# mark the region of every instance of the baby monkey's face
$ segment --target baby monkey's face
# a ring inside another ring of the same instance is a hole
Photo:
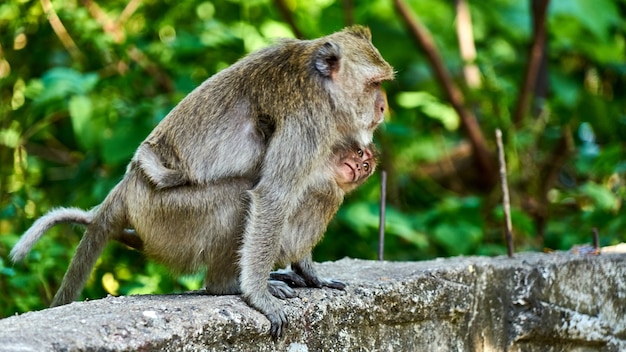
[[[366,147],[358,148],[341,153],[338,156],[334,166],[336,183],[347,193],[351,191],[366,180],[374,171],[376,166],[375,153],[372,148]]]

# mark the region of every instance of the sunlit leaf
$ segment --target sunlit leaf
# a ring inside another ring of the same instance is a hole
[[[618,201],[616,196],[602,185],[597,184],[589,182],[580,187],[580,191],[585,195],[589,197],[597,207],[603,210],[611,211],[616,209],[618,205]]]
[[[92,118],[93,108],[92,103],[89,97],[81,95],[76,95],[71,98],[69,102],[69,111],[75,136],[82,146],[89,149],[94,147],[97,141],[97,132],[91,120]]]

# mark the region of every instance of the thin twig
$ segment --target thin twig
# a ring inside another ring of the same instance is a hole
[[[595,254],[598,255],[600,254],[599,235],[599,232],[597,228],[595,226],[592,230],[593,240],[593,245]]]
[[[300,39],[305,39],[304,35],[297,25],[294,19],[292,12],[287,5],[284,0],[274,0],[274,2],[284,20],[288,23],[292,30],[295,36]]]
[[[526,69],[523,83],[513,115],[513,121],[517,124],[521,123],[527,113],[531,96],[531,91],[536,83],[542,59],[544,52],[546,36],[546,25],[545,27],[547,8],[550,0],[532,0],[534,27],[534,31],[533,42],[530,51],[528,62]]]
[[[463,70],[466,83],[469,88],[475,89],[481,86],[480,72],[475,62],[476,58],[476,51],[473,34],[471,16],[467,0],[456,0],[456,10],[457,14],[456,19],[456,28],[460,51],[464,64]]]
[[[75,60],[79,61],[83,61],[85,57],[72,38],[69,34],[56,12],[50,0],[41,0],[42,7],[44,12],[47,16],[50,24],[53,30],[62,43],[66,49]]]
[[[89,0],[82,0],[83,5],[87,8],[92,17],[101,25],[105,32],[111,34],[115,43],[120,43],[124,41],[125,37],[125,33],[122,28],[124,24],[136,10],[141,2],[141,0],[131,0],[116,20],[111,19],[99,6],[95,1]]]
[[[386,187],[387,173],[383,169],[381,176],[381,195],[380,202],[379,225],[379,243],[378,260],[382,261],[384,257],[384,246],[386,215]]]
[[[142,1],[143,0],[131,0],[127,5],[122,12],[115,21],[118,26],[120,26],[124,24],[137,9]]]
[[[507,178],[506,166],[504,150],[502,140],[502,133],[500,129],[495,130],[499,158],[501,186],[503,195],[503,208],[505,219],[505,235],[507,246],[507,252],[509,257],[511,258],[514,252],[513,241],[512,220],[511,222],[510,205],[509,192]]]
[[[352,0],[345,0],[343,1],[344,5],[344,10],[345,26],[350,26],[354,24],[354,1]]]
[[[495,181],[495,165],[487,148],[484,136],[475,116],[471,110],[467,109],[464,105],[464,97],[460,89],[451,78],[437,49],[432,36],[428,30],[419,19],[402,0],[393,0],[398,12],[408,27],[410,33],[418,44],[422,47],[434,71],[435,76],[441,85],[451,104],[459,116],[468,138],[472,146],[476,163],[480,172],[484,177],[482,180],[486,186],[491,186]]]

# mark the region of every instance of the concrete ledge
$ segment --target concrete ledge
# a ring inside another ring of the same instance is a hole
[[[290,325],[283,340],[274,342],[268,337],[269,323],[264,316],[249,307],[237,296],[210,296],[194,294],[112,297],[33,312],[0,320],[0,351],[223,351],[228,350],[283,351],[558,351],[574,349],[588,351],[626,351],[626,254],[603,254],[599,256],[563,253],[528,253],[509,258],[463,257],[420,262],[380,262],[348,259],[319,264],[322,275],[342,280],[350,284],[345,292],[328,289],[301,289],[297,298],[285,301]]]

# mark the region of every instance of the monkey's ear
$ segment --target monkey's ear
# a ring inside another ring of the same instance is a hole
[[[320,72],[322,76],[332,78],[333,74],[337,72],[340,68],[341,52],[340,47],[335,43],[331,42],[327,42],[319,48],[315,54],[314,61],[314,65],[316,70]]]
[[[367,40],[371,42],[372,38],[371,32],[369,28],[364,26],[358,25],[354,25],[345,29],[347,32],[358,37],[360,37]]]

